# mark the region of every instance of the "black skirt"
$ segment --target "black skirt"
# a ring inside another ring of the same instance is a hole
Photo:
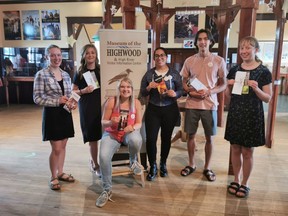
[[[42,129],[43,141],[52,140],[52,141],[66,139],[64,138],[74,137],[74,128],[73,123],[72,114],[66,111],[62,106],[58,107],[44,107],[43,110]]]

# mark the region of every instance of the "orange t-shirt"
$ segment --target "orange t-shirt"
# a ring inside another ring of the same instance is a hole
[[[126,127],[129,125],[134,125],[135,123],[136,118],[136,114],[135,112],[131,112],[128,110],[123,110],[117,111],[117,110],[112,112],[111,118],[114,117],[120,117],[120,119],[119,123],[111,126],[105,129],[105,131],[110,133],[118,142],[123,142],[123,138],[125,134],[124,129]]]

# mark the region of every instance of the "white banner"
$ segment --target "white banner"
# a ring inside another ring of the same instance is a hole
[[[132,80],[134,88],[134,95],[137,96],[139,92],[141,80],[144,74],[147,70],[147,54],[148,50],[147,45],[148,41],[148,31],[130,30],[122,30],[102,29],[99,31],[100,41],[100,47],[101,69],[101,95],[102,103],[109,97],[114,96],[116,87],[119,80],[127,76]]]

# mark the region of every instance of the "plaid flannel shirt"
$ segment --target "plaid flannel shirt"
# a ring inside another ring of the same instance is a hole
[[[54,76],[49,69],[50,68],[44,68],[36,73],[34,80],[33,93],[33,99],[35,103],[39,105],[51,107],[55,107],[60,106],[59,102],[61,97],[63,96],[61,88],[58,82]],[[60,70],[62,74],[64,89],[64,95],[65,95],[69,98],[71,95],[71,79],[68,73],[60,69]]]

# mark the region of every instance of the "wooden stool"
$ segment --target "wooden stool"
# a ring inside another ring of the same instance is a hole
[[[134,175],[133,171],[130,169],[130,165],[129,154],[128,146],[124,145],[121,145],[121,146],[118,151],[118,152],[115,153],[112,159],[112,176],[129,175]],[[141,186],[145,188],[144,168],[143,171],[141,175],[140,174],[141,180]],[[138,152],[137,157],[137,159],[138,163],[142,165],[141,161],[140,152]]]

